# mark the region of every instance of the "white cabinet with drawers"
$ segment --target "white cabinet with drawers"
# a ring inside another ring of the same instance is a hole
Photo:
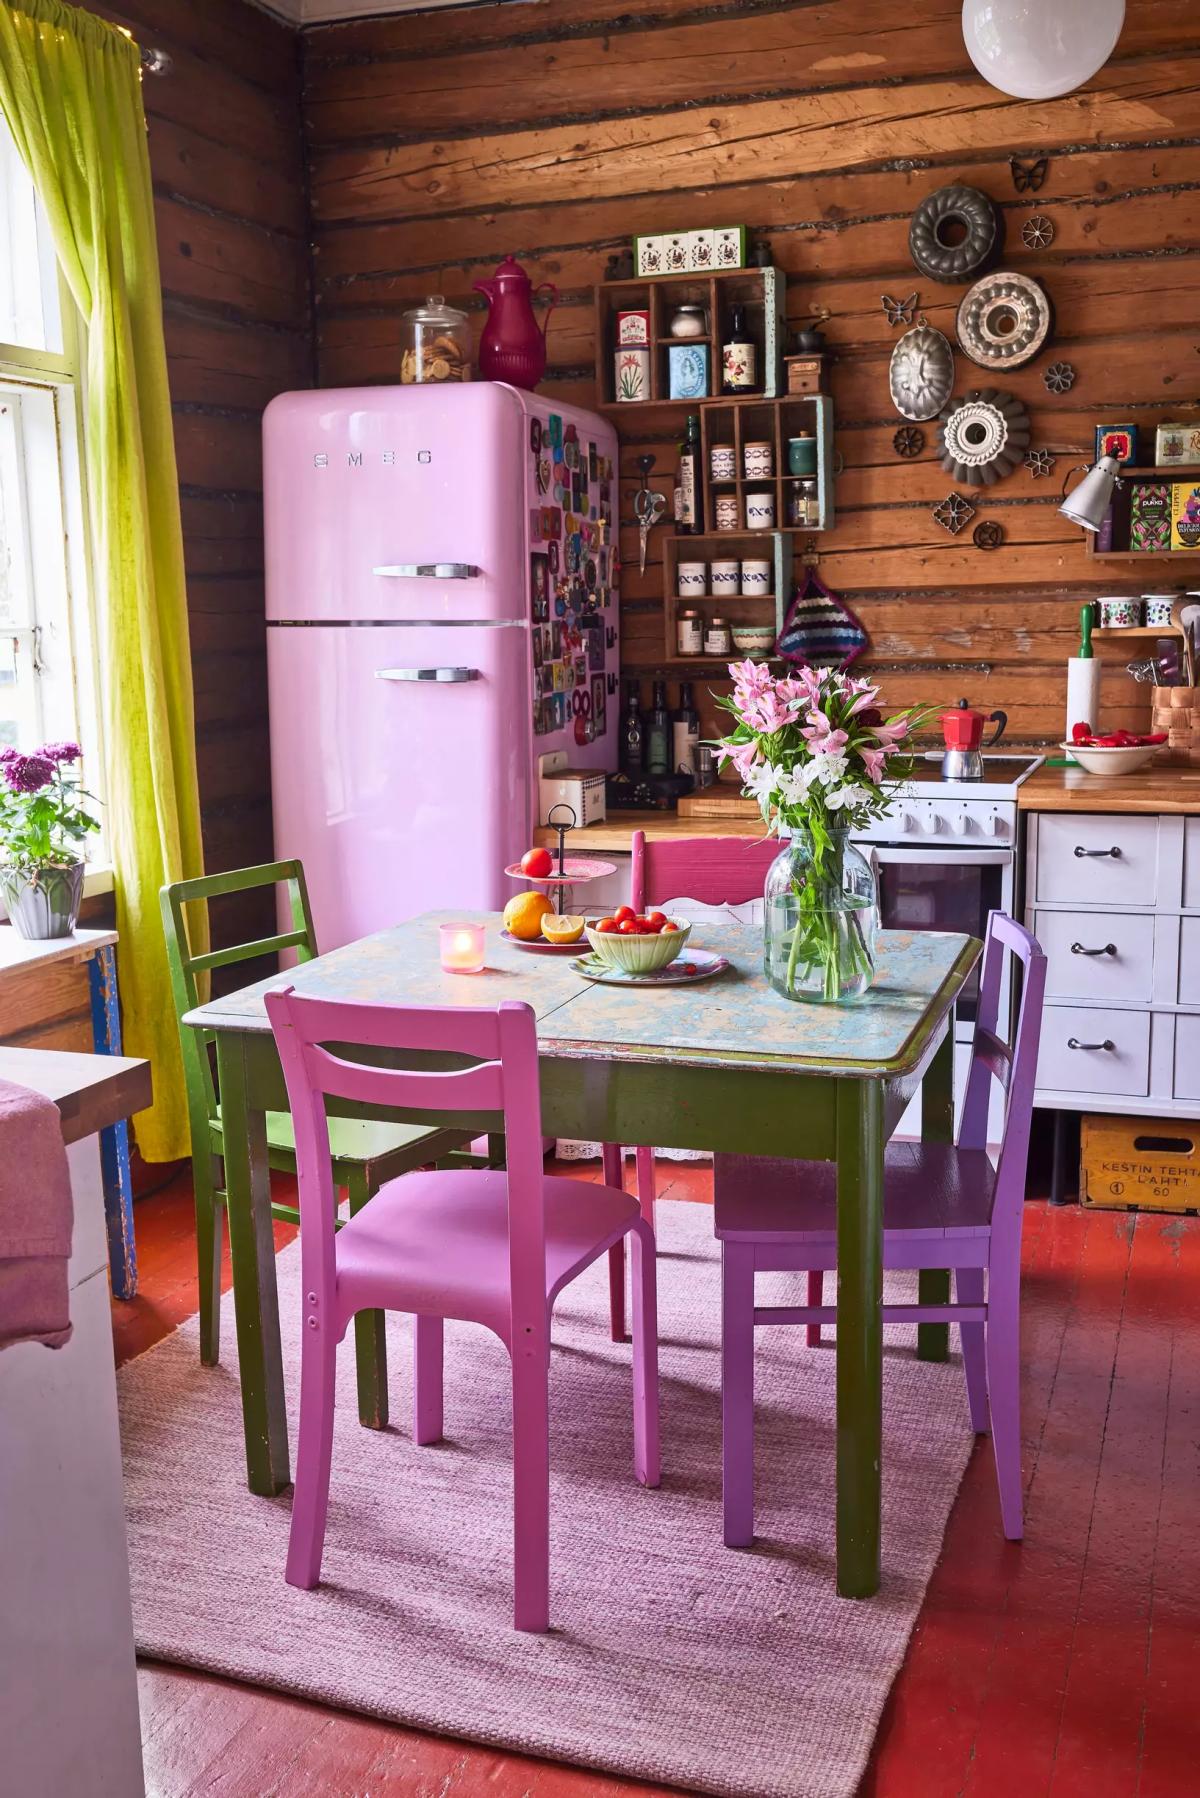
[[[1035,1104],[1093,1111],[1195,1116],[1200,1097],[1200,817],[1158,814],[1034,812],[1026,817],[1026,922],[1044,947],[1048,962],[1045,1010]]]

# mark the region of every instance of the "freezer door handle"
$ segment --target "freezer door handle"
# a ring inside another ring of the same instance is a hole
[[[375,575],[392,578],[430,578],[448,580],[465,580],[476,578],[480,572],[477,566],[463,563],[436,563],[432,564],[404,564],[375,566],[372,571]]]
[[[410,668],[384,668],[375,670],[375,677],[382,680],[413,682],[430,682],[446,684],[459,684],[478,680],[482,678],[480,669],[460,666],[435,666]]]

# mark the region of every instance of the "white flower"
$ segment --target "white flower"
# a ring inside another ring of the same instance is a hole
[[[826,807],[831,811],[836,811],[870,801],[873,796],[855,783],[848,782],[840,786],[828,791],[825,796]]]
[[[821,754],[812,765],[812,780],[821,784],[828,790],[844,778],[848,764],[848,757],[843,753]]]
[[[762,806],[771,799],[774,791],[783,777],[783,771],[766,760],[751,769],[745,778],[744,791],[758,802]]]

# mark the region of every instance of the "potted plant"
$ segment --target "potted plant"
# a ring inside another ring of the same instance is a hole
[[[81,804],[90,797],[70,771],[82,756],[78,743],[53,742],[27,754],[8,747],[0,752],[0,889],[12,924],[27,940],[69,936],[74,930],[82,897],[84,874],[82,844],[99,823]]]
[[[743,792],[757,800],[768,828],[789,841],[769,870],[764,891],[764,968],[771,985],[787,999],[837,1003],[863,994],[874,979],[874,940],[879,920],[874,870],[849,837],[885,813],[913,765],[905,745],[919,714],[910,709],[885,719],[877,707],[879,688],[838,670],[805,668],[777,679],[765,664],[749,660],[729,665],[734,690],[716,701],[737,720],[733,732],[717,744],[723,762],[730,761],[743,781]]]

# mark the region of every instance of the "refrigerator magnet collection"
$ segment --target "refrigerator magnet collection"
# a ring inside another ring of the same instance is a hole
[[[535,415],[530,421],[530,449],[537,497],[550,503],[533,505],[530,516],[530,585],[532,632],[532,706],[534,735],[544,737],[570,727],[576,745],[585,746],[608,734],[608,697],[616,691],[617,675],[608,665],[616,645],[616,626],[609,622],[618,575],[612,500],[614,462],[595,441],[581,437],[578,424],[552,412],[543,420]]]

